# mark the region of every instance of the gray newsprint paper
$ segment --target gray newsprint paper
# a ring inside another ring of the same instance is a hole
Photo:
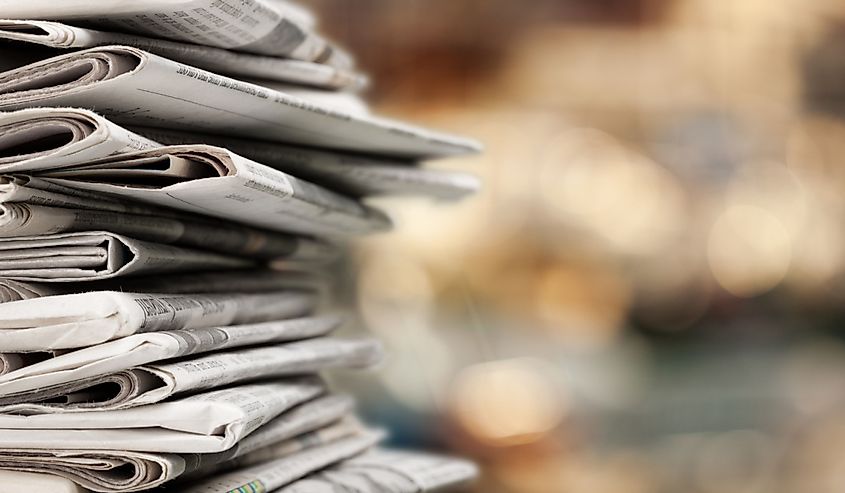
[[[88,281],[128,275],[170,273],[177,272],[244,268],[255,264],[246,259],[207,252],[141,241],[103,231],[26,237],[0,238],[0,277],[20,281]]]
[[[160,143],[172,145],[204,143],[228,149],[249,159],[344,194],[357,197],[372,195],[421,195],[444,199],[458,199],[474,192],[479,188],[479,179],[465,173],[420,168],[414,161],[334,152],[303,147],[215,135],[189,133],[168,129],[137,127],[127,130],[87,110],[64,108],[35,108],[0,114],[0,172],[19,172],[58,169],[148,148],[160,147]],[[30,176],[0,176],[0,201],[30,201],[35,204],[63,207],[108,210],[118,212],[154,215],[173,215],[172,211],[155,210],[150,207],[105,199],[49,184]]]
[[[0,492],[7,493],[11,493],[19,491],[24,491],[30,493],[90,493],[89,489],[84,488],[72,480],[54,474],[29,472],[7,469],[0,469],[0,485],[14,485],[14,490],[4,490],[0,487]]]
[[[247,467],[259,462],[290,456],[316,446],[320,446],[361,433],[361,427],[347,417],[353,407],[351,398],[344,396],[324,396],[305,402],[273,419],[223,452],[203,454],[186,454],[139,452],[114,450],[69,450],[52,448],[43,450],[0,449],[0,471],[9,469],[44,472],[57,475],[93,491],[108,492],[132,492],[154,488],[180,477],[195,478],[218,471]],[[40,492],[34,487],[48,487],[51,483],[32,482],[32,488],[23,491]]]
[[[427,196],[443,200],[457,200],[473,194],[480,189],[480,181],[476,176],[462,172],[423,168],[413,161],[335,152],[268,142],[205,134],[194,134],[172,130],[140,127],[131,127],[134,132],[162,143],[171,145],[204,143],[225,148],[255,161],[349,196],[358,197],[385,195],[404,195]]]
[[[357,436],[341,439],[329,444],[313,447],[293,455],[268,461],[263,463],[215,476],[185,485],[175,485],[164,491],[184,493],[230,493],[234,491],[272,492],[310,473],[324,468],[340,461],[351,458],[364,452],[379,442],[383,438],[383,433],[371,433],[361,436]]]
[[[232,222],[120,199],[95,192],[76,189],[31,176],[0,176],[0,237],[43,235],[57,233],[98,230],[105,230],[147,241],[210,250],[226,254],[268,260],[282,259],[309,262],[322,262],[336,258],[336,249],[327,243],[310,238],[243,225]]]
[[[0,353],[0,375],[4,375],[12,372],[35,364],[54,357],[58,354],[51,351],[39,351],[37,352],[15,353],[14,352],[4,353]]]
[[[303,14],[303,10],[287,2],[275,0],[140,0],[129,2],[122,0],[101,0],[94,2],[83,0],[64,0],[57,2],[50,0],[0,0],[0,11],[7,18],[87,21],[105,28],[146,34],[150,36],[184,41],[195,44],[219,47],[238,51],[305,60],[346,68],[351,66],[352,60],[348,55],[333,46],[313,30],[313,18]]]
[[[66,293],[61,290],[55,290],[50,287],[51,284],[15,281],[8,279],[0,279],[0,303],[29,299]]]
[[[175,396],[247,381],[315,373],[334,368],[368,368],[379,362],[382,356],[381,345],[373,340],[350,340],[327,338],[317,338],[312,340],[212,353],[176,361],[139,366],[112,373],[37,389],[32,391],[0,396],[0,413],[30,415],[44,413],[77,412],[130,408],[160,402]]]
[[[49,235],[57,233],[87,232],[105,230],[150,242],[209,250],[224,254],[267,260],[279,260],[309,262],[325,262],[336,257],[336,248],[324,242],[279,231],[271,231],[253,227],[245,227],[230,221],[165,217],[161,216],[130,214],[86,208],[51,207],[23,202],[2,202],[4,192],[0,191],[0,238]],[[295,221],[284,219],[280,221],[286,224],[303,222],[298,216]],[[276,212],[278,216],[285,216],[286,210]],[[338,235],[343,234],[334,229],[333,234]],[[0,176],[0,189],[4,186]]]
[[[109,45],[123,45],[135,47],[169,59],[214,72],[239,78],[248,78],[299,84],[329,89],[357,89],[366,85],[366,77],[348,68],[338,67],[310,61],[251,54],[195,44],[73,26],[56,22],[33,20],[14,20],[2,19],[0,23],[0,40],[27,43],[35,47],[45,47],[57,49],[78,49]],[[32,55],[22,64],[31,63],[44,57],[44,51],[34,49]],[[21,50],[21,44],[11,44],[10,49]],[[51,51],[49,56],[56,55]]]
[[[131,132],[88,110],[71,108],[27,108],[19,111],[0,113],[0,173],[23,172],[47,168],[54,169],[69,165],[82,163],[108,156],[156,147],[161,145]]]
[[[44,180],[58,185],[200,214],[276,231],[336,236],[368,233],[390,229],[390,221],[382,212],[349,198],[242,157],[225,149],[204,145],[186,145],[165,147],[114,157],[107,160],[53,171],[39,173]]]
[[[322,89],[275,81],[267,81],[249,78],[243,78],[242,80],[319,105],[348,114],[365,117],[371,114],[369,105],[362,96],[351,91],[329,91]]]
[[[314,308],[315,296],[309,292],[285,291],[257,294],[230,293],[226,294],[180,294],[176,295],[103,291],[45,297],[0,304],[0,347],[7,352],[22,352],[80,348],[139,333],[269,321],[295,317],[307,314]]]
[[[249,452],[243,452],[240,447],[236,446],[241,455],[236,458],[222,462],[210,463],[206,460],[199,468],[187,474],[179,483],[184,484],[190,484],[190,481],[199,480],[212,474],[244,468],[294,454],[313,447],[330,443],[347,437],[358,436],[373,430],[367,430],[358,419],[352,416],[345,416],[323,427],[287,440],[270,443],[263,447]],[[204,457],[213,457],[220,454],[211,454]],[[223,453],[231,456],[230,450]],[[253,436],[251,436],[239,443],[243,443]],[[264,427],[274,424],[272,422]],[[256,433],[261,432],[261,427]]]
[[[305,269],[290,269],[282,271],[260,269],[258,270],[233,270],[116,278],[98,281],[71,282],[29,281],[18,281],[10,279],[0,279],[0,303],[89,291],[115,291],[175,294],[198,293],[223,293],[227,292],[252,293],[287,290],[306,290],[320,293],[328,290],[329,280],[322,272]],[[4,373],[0,367],[0,374]]]
[[[227,450],[260,427],[296,406],[325,393],[325,386],[318,377],[298,377],[213,390],[170,401],[135,408],[78,413],[42,414],[29,416],[0,415],[0,449],[15,449],[36,450],[53,449],[58,442],[66,450],[113,450],[174,453],[215,453]]]
[[[137,334],[70,352],[49,353],[44,351],[32,353],[3,353],[10,360],[7,371],[0,375],[0,395],[5,396],[30,392],[93,378],[164,360],[264,344],[273,344],[314,338],[327,335],[339,326],[342,319],[335,315],[322,315],[314,317],[305,317],[250,324],[162,331]]]
[[[413,493],[437,490],[458,485],[471,480],[477,476],[477,468],[470,461],[428,454],[382,449],[376,449],[293,483],[281,489],[278,493],[335,493],[339,492],[360,493]]]
[[[473,141],[366,114],[344,112],[318,103],[258,85],[236,80],[186,65],[129,46],[106,46],[63,54],[0,74],[0,109],[11,110],[33,106],[80,107],[92,109],[118,123],[232,135],[363,153],[419,158],[465,154],[479,151],[479,145]]]

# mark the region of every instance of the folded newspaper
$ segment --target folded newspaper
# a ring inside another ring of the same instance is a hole
[[[331,89],[356,89],[366,85],[366,78],[349,68],[333,66],[317,62],[244,53],[190,43],[159,39],[131,34],[98,30],[49,21],[0,19],[0,40],[21,43],[9,45],[8,49],[20,52],[30,46],[34,48],[43,47],[58,49],[78,49],[109,45],[123,45],[135,47],[166,58],[210,71],[235,77],[284,82]],[[43,50],[33,49],[30,57],[24,56],[28,64],[37,61]]]
[[[339,325],[341,319],[333,314],[249,324],[175,330],[135,334],[86,348],[68,352],[0,353],[9,360],[0,376],[0,395],[9,395],[62,385],[103,375],[158,361],[254,345],[269,344],[306,339],[327,335]]]
[[[252,227],[190,213],[166,210],[147,205],[105,196],[101,193],[74,189],[30,176],[0,176],[0,237],[42,235],[54,233],[99,230],[105,230],[152,242],[204,249],[226,254],[269,260],[283,259],[307,262],[323,262],[336,258],[336,249],[330,244],[307,237]]]
[[[435,490],[462,484],[474,478],[477,474],[477,468],[471,463],[464,460],[421,453],[383,449],[376,449],[295,482],[281,489],[278,493],[335,493],[339,491],[361,493],[412,493]]]
[[[195,134],[173,130],[138,127],[131,127],[135,133],[165,144],[173,145],[199,143],[204,143],[226,148],[245,157],[349,196],[358,197],[378,195],[417,195],[449,200],[460,199],[477,192],[481,182],[473,175],[461,172],[423,168],[413,161],[342,153],[276,143],[207,134]]]
[[[390,221],[383,213],[353,200],[242,157],[226,149],[204,145],[185,145],[157,148],[114,157],[101,161],[39,173],[43,180],[57,185],[199,214],[275,231],[333,235],[363,234],[389,229]]]
[[[228,149],[252,160],[349,196],[412,194],[448,199],[461,198],[477,190],[480,185],[473,175],[451,171],[424,169],[407,160],[347,154],[317,149],[208,134],[199,134],[147,127],[133,127],[131,132],[90,111],[70,108],[36,108],[0,113],[0,172],[16,173],[58,169],[135,151],[169,145],[205,143]],[[89,194],[75,195],[73,190],[54,186],[45,190],[46,184],[33,177],[19,176],[0,178],[0,183],[5,181],[6,197],[16,188],[19,196],[39,194],[35,197],[46,205],[82,208],[100,207],[117,212],[160,215],[167,212],[114,201],[106,201],[102,204]]]
[[[0,278],[0,303],[89,291],[111,291],[160,293],[169,294],[238,292],[243,293],[255,293],[286,290],[304,290],[318,292],[326,291],[329,280],[323,273],[317,271],[290,269],[281,271],[249,270],[210,271],[206,272],[128,277],[120,277],[96,281],[67,282],[63,281],[57,282],[53,279],[44,279],[34,282]]]
[[[320,338],[307,341],[241,349],[197,356],[176,361],[137,366],[112,373],[40,388],[32,391],[0,396],[0,413],[13,414],[34,414],[119,409],[134,407],[160,402],[174,396],[242,382],[314,373],[333,368],[364,368],[372,366],[381,359],[381,346],[374,341]],[[50,361],[55,363],[61,356]]]
[[[41,206],[23,202],[2,202],[2,191],[0,191],[0,238],[47,235],[55,233],[84,232],[106,230],[151,242],[203,249],[221,253],[267,260],[285,259],[289,261],[320,262],[331,260],[336,256],[336,251],[331,245],[308,238],[231,224],[217,229],[213,221],[202,219],[195,221],[187,219],[119,213],[99,210]],[[0,190],[4,186],[0,176]]]
[[[120,123],[232,135],[364,153],[419,158],[466,154],[478,151],[480,146],[473,141],[366,114],[352,114],[258,85],[233,79],[179,63],[129,46],[105,46],[64,54],[0,74],[0,110],[11,110],[37,106],[90,108]]]
[[[8,486],[8,488],[0,487],[0,492],[5,493],[13,493],[19,491],[26,491],[32,493],[88,493],[91,491],[82,487],[78,483],[58,475],[20,471],[9,468],[2,468],[0,471],[0,485]]]
[[[0,238],[0,277],[13,280],[32,281],[76,281],[104,279],[128,275],[245,268],[254,265],[251,261],[241,258],[141,241],[112,233],[102,231],[25,237]]]
[[[175,295],[106,291],[96,291],[32,299],[0,304],[0,348],[5,352],[21,352],[81,348],[139,333],[188,328],[201,328],[229,324],[239,324],[277,320],[307,314],[314,308],[314,295],[307,292],[289,291],[250,294],[238,293],[214,294],[181,294]]]
[[[41,451],[28,449],[0,449],[0,481],[4,477],[1,469],[42,472],[51,474],[42,478],[32,478],[32,488],[26,491],[38,492],[36,479],[44,480],[44,488],[53,483],[52,475],[62,476],[91,490],[102,492],[132,492],[153,488],[183,476],[196,476],[213,471],[253,465],[261,459],[270,460],[295,454],[303,450],[361,432],[345,423],[353,409],[352,398],[345,396],[322,396],[299,405],[268,422],[224,452],[201,454],[185,454],[138,452],[114,450],[66,450],[52,448]]]
[[[24,19],[84,20],[93,24],[124,31],[143,33],[156,37],[180,40],[200,45],[213,46],[239,51],[306,60],[342,67],[351,67],[351,58],[328,42],[314,31],[313,18],[303,14],[303,10],[285,1],[269,0],[150,0],[129,3],[123,0],[101,0],[95,3],[84,0],[64,0],[59,3],[49,0],[0,0],[0,11],[6,18]]]
[[[383,437],[379,432],[341,439],[329,444],[316,446],[293,455],[272,460],[252,466],[213,476],[212,477],[183,485],[178,484],[165,489],[166,492],[195,493],[263,492],[276,491],[280,488],[311,473],[343,460],[349,459],[366,451],[375,445]]]
[[[88,110],[71,108],[28,108],[17,111],[0,113],[0,172],[6,173],[59,168],[64,166],[83,163],[112,155],[157,147],[158,143],[133,133]]]
[[[67,450],[115,450],[174,453],[213,453],[227,450],[261,426],[297,405],[324,394],[326,390],[325,385],[314,376],[243,385],[205,392],[160,403],[130,409],[94,411],[82,413],[42,414],[32,416],[0,415],[0,449],[53,449],[58,442]]]

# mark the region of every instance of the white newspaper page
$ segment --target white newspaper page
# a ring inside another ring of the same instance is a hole
[[[60,288],[57,289],[48,284],[42,283],[23,282],[6,279],[0,279],[0,303],[4,303],[61,294],[67,294],[67,292]]]
[[[476,465],[464,460],[428,454],[382,449],[376,449],[296,482],[282,489],[279,493],[333,493],[339,491],[353,491],[357,493],[413,493],[437,490],[462,484],[471,480],[477,476]]]
[[[340,461],[348,459],[362,453],[380,441],[383,437],[383,433],[373,432],[360,437],[350,437],[325,445],[311,448],[292,456],[273,460],[243,469],[221,474],[189,485],[180,485],[166,491],[178,491],[182,493],[228,493],[238,491],[272,492],[310,473],[324,468]]]
[[[243,78],[247,82],[251,82],[269,89],[302,99],[321,106],[353,115],[366,116],[370,114],[370,109],[368,104],[361,95],[351,91],[331,91],[319,88],[305,87],[297,84],[275,81],[267,81],[251,78]]]
[[[315,299],[310,293],[292,291],[261,294],[196,294],[174,295],[99,291],[32,299],[0,304],[0,348],[7,352],[18,352],[81,348],[138,333],[259,322],[289,318],[306,314],[313,309]]]
[[[390,159],[334,152],[253,140],[241,139],[217,135],[202,135],[163,129],[133,127],[133,131],[162,143],[172,145],[204,143],[225,148],[247,158],[346,195],[354,197],[385,195],[405,195],[426,196],[443,200],[457,200],[477,192],[480,188],[480,181],[476,176],[461,172],[422,168],[412,161]]]
[[[136,367],[102,376],[37,389],[33,391],[0,397],[0,412],[10,414],[31,414],[121,409],[156,403],[177,395],[255,380],[316,373],[324,370],[340,368],[368,368],[379,362],[382,356],[381,345],[371,340],[349,340],[321,338],[307,341],[213,353],[169,363]]]
[[[324,393],[325,387],[318,378],[305,377],[296,379],[239,386],[206,392],[167,402],[123,410],[26,416],[0,415],[0,449],[53,449],[58,442],[66,450],[116,450],[173,453],[215,453],[227,450],[254,431],[292,408]]]
[[[476,142],[373,116],[347,113],[257,85],[239,81],[175,62],[131,47],[109,46],[69,53],[0,74],[0,109],[9,110],[31,106],[74,107],[91,108],[119,123],[222,134],[365,153],[418,158],[474,153],[480,149]]]
[[[171,454],[154,454],[139,452],[86,450],[70,451],[52,448],[42,450],[0,449],[0,470],[25,471],[38,471],[39,475],[48,476],[72,484],[79,489],[70,491],[94,491],[106,493],[131,492],[147,489],[148,485],[155,486],[179,476],[184,471],[184,462],[179,455]],[[16,491],[41,492],[40,489],[23,489]],[[53,493],[53,490],[42,490],[46,493]]]
[[[138,139],[142,140],[146,149],[160,146],[154,142],[170,144],[209,144],[225,148],[260,163],[352,196],[395,194],[416,194],[448,199],[461,197],[478,190],[479,184],[475,177],[462,173],[420,169],[407,161],[381,159],[215,135],[201,135],[156,128],[137,128],[134,133],[85,110],[58,108],[39,108],[0,114],[0,150],[5,139],[7,152],[0,162],[0,171],[44,170],[82,164],[111,155],[123,154],[139,150]],[[33,201],[37,204],[76,208],[89,208],[152,215],[156,210],[137,208],[123,201],[96,200],[95,196],[48,184],[36,178],[0,176],[0,200],[19,202]],[[74,148],[62,153],[62,135],[87,135],[76,127],[94,129],[100,139],[89,138],[80,144],[93,147],[92,152],[79,152]],[[40,142],[38,158],[20,151],[21,141],[32,150],[34,142]],[[11,132],[12,128],[25,127],[25,132]],[[5,131],[4,121],[16,122]],[[65,116],[79,114],[76,121]]]
[[[141,241],[103,231],[27,237],[0,238],[0,278],[27,281],[88,281],[130,275],[245,268],[254,265],[254,262],[241,258]]]
[[[60,3],[43,0],[29,0],[25,2],[14,0],[0,0],[0,11],[6,17],[14,19],[85,20],[108,28],[252,53],[313,61],[346,68],[352,65],[351,58],[314,32],[310,21],[304,21],[303,10],[285,2],[266,0],[149,0],[129,2],[121,0],[104,0],[94,3],[83,0],[64,0]]]
[[[227,292],[250,293],[259,293],[271,291],[293,290],[324,291],[332,281],[328,273],[320,266],[302,266],[296,265],[285,269],[273,270],[265,268],[260,269],[213,271],[179,274],[164,276],[144,276],[111,280],[98,283],[86,283],[85,286],[92,286],[106,290],[165,293],[170,294],[201,293],[223,293]]]
[[[337,236],[383,231],[390,227],[390,221],[383,213],[356,201],[237,155],[224,149],[205,145],[188,145],[167,147],[126,155],[102,162],[40,174],[44,179],[63,186],[111,195],[200,214],[276,231]]]
[[[327,335],[339,326],[342,319],[332,314],[316,317],[294,318],[263,323],[177,330],[137,334],[78,350],[55,355],[43,352],[19,354],[23,360],[0,377],[0,395],[9,396],[67,384],[129,369],[133,367],[168,359],[260,344],[269,344],[293,341]]]
[[[103,281],[67,282],[41,282],[19,281],[0,278],[0,303],[89,291],[118,291],[175,294],[198,293],[224,293],[228,292],[249,293],[288,290],[305,290],[319,293],[328,289],[329,281],[328,277],[317,270],[313,271],[306,269],[279,272],[265,269],[258,270],[232,270],[131,277],[120,277]]]
[[[335,441],[365,433],[367,429],[353,416],[348,416],[326,426],[289,439],[277,442],[263,448],[227,461],[209,465],[185,475],[179,483],[188,484],[195,478],[203,478],[215,473],[248,467],[269,461],[290,456],[310,448],[329,444]]]
[[[366,85],[366,78],[350,69],[308,61],[244,53],[189,43],[158,39],[136,35],[90,29],[49,21],[30,21],[2,19],[0,23],[0,39],[59,49],[77,49],[111,45],[123,45],[135,47],[169,59],[214,72],[240,78],[249,78],[298,84],[330,89],[357,89]]]
[[[260,456],[265,457],[265,452],[290,439],[332,424],[351,414],[354,409],[354,401],[349,395],[325,395],[299,405],[267,423],[226,451],[216,454],[204,454],[193,456],[183,456],[189,464],[187,470],[196,471],[195,475],[200,475],[210,467],[215,467],[219,464],[231,464],[231,460],[247,456],[255,458]]]
[[[7,374],[52,358],[56,356],[55,352],[45,351],[39,352],[15,353],[0,353],[0,376]]]
[[[31,171],[45,168],[57,168],[82,163],[112,155],[158,147],[157,143],[126,130],[87,110],[70,108],[30,108],[12,112],[0,113],[0,173]]]
[[[223,468],[242,467],[253,459],[244,456],[260,452],[274,459],[293,454],[306,448],[324,444],[351,434],[350,426],[339,421],[351,410],[351,400],[341,396],[327,396],[312,400],[298,406],[267,423],[226,451],[212,454],[173,454],[99,450],[74,450],[48,449],[41,451],[26,449],[0,449],[0,469],[13,469],[49,472],[69,479],[93,491],[110,492],[132,492],[154,488],[186,474],[193,477]]]
[[[336,249],[322,241],[238,224],[231,222],[108,196],[101,193],[76,189],[31,176],[0,176],[0,237],[44,235],[48,234],[102,229],[147,241],[191,247],[227,254],[270,260],[283,259],[308,262],[322,262],[336,258]]]
[[[14,175],[0,175],[0,204],[16,203],[39,206],[102,211],[133,215],[155,216],[165,219],[192,219],[196,217],[168,209],[135,202],[131,202],[58,185],[34,176],[18,174]],[[42,162],[44,169],[51,169],[48,165],[51,160],[47,159]]]
[[[0,469],[0,486],[0,492],[9,493],[24,491],[28,493],[87,493],[90,491],[65,478],[50,474],[16,471]],[[13,489],[5,490],[5,488],[12,485]]]

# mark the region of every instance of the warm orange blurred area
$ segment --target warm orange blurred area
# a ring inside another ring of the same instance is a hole
[[[826,493],[845,489],[845,332],[845,6],[841,0],[535,0],[528,2],[501,0],[313,0],[327,31],[352,51],[373,79],[366,95],[380,111],[475,137],[485,144],[485,153],[475,158],[429,163],[433,167],[469,170],[485,183],[479,195],[456,205],[392,199],[397,232],[367,240],[358,251],[360,280],[354,289],[363,324],[384,339],[392,354],[377,388],[367,388],[366,411],[393,425],[395,442],[439,447],[476,458],[484,472],[474,491],[527,493],[762,492]]]

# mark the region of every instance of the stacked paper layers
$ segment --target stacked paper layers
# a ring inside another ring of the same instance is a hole
[[[363,200],[374,195],[421,195],[454,200],[473,193],[479,185],[472,175],[422,168],[421,160],[478,151],[475,142],[374,116],[354,92],[365,83],[349,56],[319,34],[311,13],[284,0],[0,1],[0,211],[0,491],[59,492],[93,491],[256,492],[417,492],[451,486],[474,476],[474,466],[461,460],[375,448],[385,433],[355,419],[353,398],[331,393],[319,375],[328,370],[370,368],[382,358],[377,341],[333,337],[341,317],[316,310],[331,283],[330,262],[349,238],[391,228],[389,217]]]

